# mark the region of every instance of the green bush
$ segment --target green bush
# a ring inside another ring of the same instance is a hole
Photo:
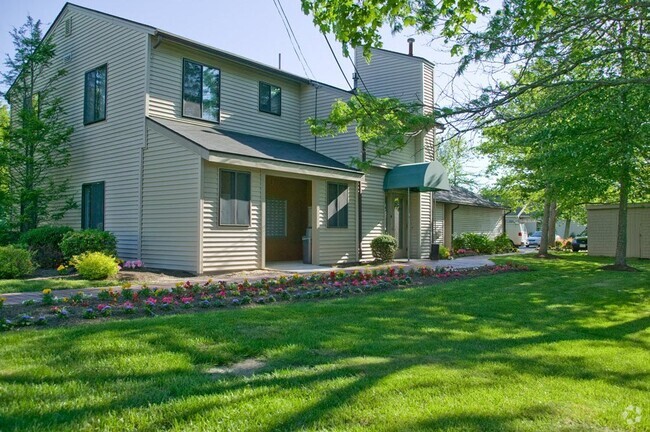
[[[32,261],[31,253],[27,250],[14,246],[2,246],[0,249],[0,279],[12,279],[22,277],[28,275],[34,271],[35,267]]]
[[[65,258],[69,260],[75,256],[90,252],[100,252],[106,255],[117,256],[116,245],[117,243],[114,234],[105,231],[89,229],[87,230],[70,232],[66,234],[60,244],[61,249]]]
[[[439,258],[442,259],[449,259],[450,255],[450,250],[443,245],[440,245],[439,248]]]
[[[20,235],[19,231],[15,231],[5,220],[0,220],[0,246],[3,246],[15,243],[17,242]]]
[[[395,238],[387,234],[379,236],[372,240],[371,244],[371,248],[373,256],[383,262],[388,262],[393,260],[395,253],[397,249],[397,242]]]
[[[94,280],[106,279],[110,277],[114,276],[118,273],[119,269],[117,262],[113,257],[100,252],[89,252],[74,257],[71,261],[72,264],[83,279]]]
[[[60,244],[65,234],[73,231],[71,227],[63,226],[56,227],[54,226],[44,226],[27,231],[20,236],[20,243],[26,245],[29,250],[32,251],[34,259],[39,266],[43,268],[55,268],[62,264],[64,260],[62,250],[61,252]]]
[[[452,246],[455,251],[460,249],[471,250],[481,254],[493,254],[495,251],[495,243],[485,234],[468,233],[462,233],[462,234],[453,238],[452,242]]]
[[[504,253],[513,252],[517,250],[509,238],[507,234],[503,233],[494,239],[495,253]]]

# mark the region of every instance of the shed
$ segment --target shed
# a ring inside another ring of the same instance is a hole
[[[588,233],[588,254],[595,256],[614,256],[616,248],[619,205],[595,204],[587,205]],[[650,259],[650,203],[628,204],[627,225],[627,257]]]

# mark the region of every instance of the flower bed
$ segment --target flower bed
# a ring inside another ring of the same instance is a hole
[[[128,283],[117,289],[103,289],[95,297],[81,292],[65,298],[56,298],[50,290],[44,290],[41,301],[28,300],[19,305],[0,305],[0,331],[25,327],[53,325],[90,320],[151,316],[220,308],[234,308],[252,304],[260,305],[285,301],[296,301],[362,295],[380,291],[422,285],[431,285],[438,282],[513,271],[526,271],[527,266],[507,265],[459,270],[426,267],[405,269],[401,267],[381,268],[366,271],[318,273],[307,275],[282,276],[275,279],[267,279],[251,282],[245,279],[240,283],[208,280],[204,284],[178,283],[172,288],[158,288],[143,286],[136,290]]]

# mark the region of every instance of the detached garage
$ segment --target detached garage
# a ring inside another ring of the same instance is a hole
[[[504,216],[507,210],[502,206],[462,187],[452,186],[449,191],[438,191],[434,193],[435,200],[434,223],[435,242],[443,244],[447,247],[451,247],[452,236],[468,232],[487,235],[492,238],[504,233]]]
[[[615,256],[617,237],[618,213],[619,209],[618,205],[587,205],[588,229],[588,254],[595,256]],[[627,256],[637,258],[650,258],[650,202],[641,204],[628,204],[627,224]]]

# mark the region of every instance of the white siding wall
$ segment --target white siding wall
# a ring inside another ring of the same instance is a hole
[[[62,97],[65,113],[64,120],[75,129],[71,139],[71,160],[68,167],[58,172],[52,172],[52,177],[69,180],[69,192],[80,207],[69,211],[59,223],[79,229],[81,224],[81,188],[84,183],[105,181],[105,229],[116,234],[118,241],[118,255],[122,258],[137,258],[139,229],[140,150],[144,145],[145,75],[147,35],[143,28],[133,25],[122,25],[119,21],[68,5],[68,9],[56,24],[51,37],[56,46],[56,56],[51,68],[43,73],[41,85],[54,70],[65,68],[68,73],[56,83],[55,95]],[[83,126],[84,84],[85,72],[107,63],[107,97],[106,120],[97,123]],[[72,33],[68,37],[63,33],[66,19],[72,19]]]
[[[348,182],[348,197],[349,201],[348,220],[348,228],[327,228],[327,180],[322,180],[313,183],[313,189],[317,198],[317,229],[316,238],[317,246],[315,252],[318,257],[317,264],[331,264],[353,262],[357,260],[357,252],[356,248],[357,240],[357,187],[356,183]]]
[[[147,267],[184,270],[199,273],[199,203],[201,164],[200,156],[177,143],[149,129],[148,134],[148,146],[144,153],[143,187],[142,258]]]
[[[432,243],[443,244],[444,240],[444,232],[445,226],[444,215],[445,203],[435,202],[434,206],[435,206],[433,225],[434,227],[434,239]]]
[[[430,246],[432,238],[431,231],[432,226],[431,222],[432,212],[431,192],[424,192],[413,196],[417,199],[419,194],[419,199],[420,217],[418,223],[416,222],[415,228],[419,228],[418,232],[419,236],[418,240],[419,246],[419,250],[414,250],[414,254],[420,253],[417,255],[413,255],[420,258],[428,258],[430,250]]]
[[[317,90],[313,85],[302,85],[300,132],[302,145],[325,155],[342,163],[349,165],[353,157],[361,158],[361,143],[356,134],[354,126],[350,126],[347,132],[333,137],[314,137],[311,133],[306,121],[310,117],[324,118],[328,116],[335,101],[339,99],[345,101],[349,100],[351,94],[347,92],[324,85],[319,85]]]
[[[169,42],[164,42],[151,51],[152,72],[150,80],[149,115],[178,119],[182,118],[182,71],[183,57],[221,70],[221,122],[217,128],[296,143],[300,143],[300,84],[296,82],[239,64],[211,54],[188,48]],[[277,85],[282,89],[281,115],[279,116],[259,111],[259,80]],[[202,121],[191,119],[184,119],[188,121]]]
[[[434,70],[433,66],[427,63],[423,63],[423,101],[424,105],[423,109],[424,113],[432,113],[435,100],[434,102]],[[432,129],[426,133],[424,137],[423,160],[426,161],[431,161],[435,159],[435,151],[434,147],[435,143],[435,136],[436,130]]]
[[[387,170],[373,167],[366,174],[362,183],[362,240],[361,245],[363,254],[362,259],[373,259],[370,245],[371,241],[378,236],[384,233],[385,229],[385,204],[386,200],[383,188],[383,182],[385,174]]]
[[[263,178],[260,170],[254,170],[232,166],[224,166],[204,161],[203,194],[202,204],[203,210],[203,272],[212,272],[254,269],[260,267],[262,252],[262,216]],[[228,227],[219,225],[219,168],[225,168],[251,172],[251,223],[249,227]]]
[[[467,206],[461,205],[453,214],[453,236],[458,235],[462,233],[469,232],[488,235],[490,238],[494,238],[503,232],[503,210],[490,208]]]

